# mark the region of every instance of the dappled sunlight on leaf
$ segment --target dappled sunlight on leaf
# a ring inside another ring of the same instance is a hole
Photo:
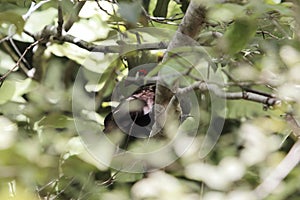
[[[297,50],[290,46],[286,46],[288,45],[284,46],[280,49],[280,54],[279,54],[283,60],[288,66],[292,66],[296,64],[299,64],[300,62],[300,54]]]
[[[69,32],[71,34],[76,37],[86,41],[91,42],[96,40],[105,38],[110,30],[106,23],[103,22],[101,18],[97,15],[96,15],[87,20],[83,19],[81,20],[77,23],[73,25]],[[98,31],[93,31],[95,30],[100,30]]]
[[[282,99],[289,102],[299,102],[300,100],[300,85],[296,85],[291,83],[288,83],[283,85],[278,88],[278,96]]]
[[[0,116],[0,127],[1,131],[0,136],[0,150],[8,148],[13,145],[15,141],[17,136],[17,132],[18,128],[17,125],[12,122],[8,119],[2,116]]]
[[[216,166],[201,162],[195,163],[188,165],[185,169],[185,175],[190,179],[202,181],[210,187],[210,188],[218,190],[225,190],[236,181],[238,181],[243,177],[245,172],[245,168],[244,163],[240,160],[236,158],[231,157],[227,157],[222,160],[218,166]]]
[[[66,44],[62,45],[52,44],[48,49],[47,47],[47,51],[49,51],[58,56],[63,57],[61,56],[66,56],[80,64],[82,64],[88,56],[90,54],[88,51],[78,47],[76,45],[70,44]]]
[[[174,177],[162,171],[158,171],[149,174],[148,178],[142,179],[144,180],[139,181],[132,187],[131,192],[134,198],[139,199],[149,198],[170,199],[179,199],[184,198],[189,196],[188,192],[191,192],[186,188],[182,187],[182,185],[179,180],[178,180]]]
[[[50,8],[39,12],[34,12],[29,18],[26,22],[25,27],[26,30],[30,30],[36,32],[36,31],[40,31],[47,25],[52,24],[57,16],[57,12],[55,8]]]
[[[1,96],[0,97],[0,104],[6,103],[6,102],[10,100],[13,101],[23,103],[25,102],[24,98],[22,98],[22,95],[37,88],[37,83],[31,79],[27,78],[29,79],[21,80],[17,80],[19,81],[13,80],[15,81],[11,80],[5,81],[1,88],[0,89]]]
[[[0,51],[1,60],[0,61],[0,72],[4,73],[5,72],[10,69],[15,65],[15,63],[11,57],[2,51]]]
[[[259,117],[255,119],[253,119],[253,124],[262,129],[265,133],[266,134],[279,133],[283,133],[286,128],[286,126],[285,122],[283,118],[267,117]]]
[[[238,81],[258,81],[259,75],[259,71],[251,66],[246,64],[244,65],[238,66],[237,68],[233,69],[232,74],[234,77],[238,77]]]
[[[78,137],[74,137],[70,139],[67,144],[66,151],[67,152],[64,156],[65,161],[66,160],[70,157],[74,155],[78,156],[79,158],[83,160],[83,161],[95,166],[96,167],[100,170],[107,170],[107,166],[103,165],[95,160],[86,149],[83,144],[83,141]]]
[[[300,79],[298,75],[300,74],[300,62],[296,64],[292,66],[292,67],[288,73],[288,77],[290,81],[291,82],[296,84],[300,84]]]
[[[254,165],[256,164],[264,161],[270,153],[278,149],[281,141],[280,141],[279,137],[273,137],[271,134],[270,136],[266,135],[260,127],[255,126],[251,124],[246,124],[241,127],[240,131],[240,135],[242,143],[244,148],[241,152],[241,158],[245,164],[249,166]]]
[[[227,22],[233,20],[233,19],[241,14],[244,8],[241,6],[240,5],[227,3],[228,4],[222,4],[218,5],[215,9],[211,9],[209,13],[208,12],[208,16],[210,20],[214,20],[218,21]]]
[[[105,21],[109,19],[109,15],[105,14],[107,13],[103,11],[96,5],[96,2],[88,1],[87,1],[84,6],[82,10],[80,11],[79,16],[83,18],[89,18],[99,14],[99,12],[101,13],[100,15],[102,20]],[[110,13],[113,13],[113,7],[110,3],[105,1],[100,1],[102,2],[99,2],[103,9],[104,9]]]

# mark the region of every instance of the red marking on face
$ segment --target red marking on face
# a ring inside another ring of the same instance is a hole
[[[143,74],[144,76],[147,75],[148,71],[147,73],[147,70],[143,69],[138,70],[139,74],[140,72],[142,76]]]

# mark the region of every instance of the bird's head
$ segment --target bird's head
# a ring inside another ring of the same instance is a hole
[[[132,84],[140,86],[143,85],[150,83],[154,83],[156,81],[151,80],[151,78],[146,77],[150,71],[154,69],[157,64],[158,63],[147,63],[149,64],[144,64],[136,67],[130,70],[127,77],[125,79],[125,85],[129,85]]]

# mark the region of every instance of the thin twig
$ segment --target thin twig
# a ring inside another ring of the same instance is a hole
[[[89,51],[99,52],[106,53],[120,53],[124,52],[124,48],[127,52],[131,51],[136,50],[156,50],[165,49],[169,46],[167,41],[163,41],[156,43],[133,44],[111,45],[97,45],[83,40],[79,38],[73,36],[69,34],[64,34],[59,37],[57,37],[57,28],[53,26],[46,26],[42,31],[34,34],[27,32],[27,34],[35,38],[44,38],[45,42],[47,38],[52,39],[56,41],[63,42],[68,42],[76,45],[81,48],[85,49]]]
[[[39,8],[46,3],[50,1],[51,0],[43,0],[45,1],[41,1],[37,3],[36,3],[32,1],[31,4],[31,5],[28,11],[22,16],[24,20],[27,20],[33,12],[37,10]]]
[[[183,17],[172,18],[156,17],[149,15],[145,8],[142,6],[141,6],[143,14],[147,17],[147,19],[151,21],[151,22],[153,21],[159,23],[171,25],[176,25],[176,26],[180,25],[178,23],[174,23],[174,21],[178,21],[183,19]]]
[[[39,39],[28,46],[20,57],[13,68],[12,68],[3,75],[0,78],[0,82],[3,82],[4,79],[7,78],[8,75],[14,71],[14,70],[18,68],[22,60],[30,49],[32,48],[36,45],[41,41],[43,40],[41,39]]]
[[[35,35],[24,29],[23,32],[32,38],[36,40]]]
[[[59,177],[58,179],[54,179],[50,181],[41,187],[36,189],[37,192],[41,192],[42,191],[54,183],[59,181]]]
[[[9,38],[9,41],[12,47],[15,51],[18,56],[21,57],[22,54],[21,53],[19,50],[19,49],[16,45],[13,39],[11,38]],[[28,70],[25,66],[21,65],[20,66],[20,67],[24,72],[26,75],[28,72]],[[30,67],[30,65],[27,60],[23,57],[22,60],[27,67]]]
[[[60,0],[58,2],[58,20],[57,33],[57,37],[60,37],[62,35],[63,25],[63,20],[62,5],[62,1]]]
[[[14,43],[14,42],[11,38],[7,39],[9,40],[8,42],[6,41],[2,43],[2,45],[5,50],[14,61],[17,62],[21,55],[21,52],[20,54],[19,50]],[[28,71],[25,65],[27,63],[20,62],[20,67],[26,74],[28,77]],[[2,83],[1,81],[0,86]],[[10,46],[9,44],[10,42]]]
[[[65,192],[66,189],[75,181],[75,177],[72,177],[68,184],[54,196],[53,199],[57,199],[59,195],[60,195],[64,192]]]
[[[248,86],[244,84],[240,84],[240,82],[233,78],[226,70],[222,69],[222,72],[234,83],[235,83],[236,86],[240,87],[243,91],[248,92],[254,93],[260,95],[268,97],[273,98],[274,96],[264,92],[249,88],[249,84]]]
[[[92,175],[93,177],[93,172],[90,172],[85,183],[83,185],[80,190],[77,200],[83,199],[84,195],[83,196],[83,192],[86,188],[88,184],[89,186],[89,183],[91,179]]]
[[[255,83],[246,82],[242,83],[237,82],[221,83],[210,81],[206,81],[200,80],[186,87],[177,89],[176,94],[183,95],[190,92],[194,90],[207,91],[214,93],[218,97],[230,100],[242,100],[240,99],[261,103],[269,107],[280,103],[281,101],[272,94],[270,94],[263,92],[247,88],[245,90],[245,86],[256,84],[264,84],[259,82]],[[126,81],[133,82],[142,81],[153,82],[166,80],[178,77],[178,74],[169,73],[165,75],[149,77],[143,77],[139,78],[135,77],[126,77]],[[238,92],[226,92],[225,89],[231,86],[236,86],[240,87],[242,91]]]
[[[76,21],[77,21],[78,17],[78,15],[80,11],[84,5],[86,1],[79,1],[77,2],[76,2],[72,10],[71,11],[69,16],[64,25],[64,27],[63,27],[66,32],[68,32]]]
[[[98,0],[95,0],[97,4],[97,5],[99,8],[101,10],[107,14],[108,16],[112,16],[114,15],[108,12],[108,11],[101,6]]]
[[[183,19],[183,17],[179,17],[169,18],[159,17],[149,16],[151,20],[158,21],[156,22],[169,21],[178,21]]]
[[[281,23],[277,23],[279,22],[275,19],[273,19],[272,22],[278,29],[284,36],[285,34],[285,38],[287,39],[291,39],[291,35],[290,37],[289,34],[288,35],[287,31],[285,31],[283,27],[281,27],[283,26],[279,24]]]
[[[13,37],[9,35],[7,36],[3,37],[5,38],[0,39],[0,44],[8,40],[9,40],[9,38]]]
[[[264,35],[268,35],[272,38],[276,39],[277,40],[281,39],[280,38],[269,32],[264,30],[260,30],[262,31],[256,31],[257,34],[262,34],[264,38]]]
[[[80,47],[89,51],[99,52],[108,53],[120,53],[124,51],[124,49],[129,50],[127,51],[138,50],[151,50],[166,49],[169,43],[165,42],[154,43],[136,44],[126,44],[121,46],[119,45],[96,45],[85,41],[75,37],[71,35],[64,35],[60,37],[54,37],[55,40],[59,41],[72,43]]]
[[[103,182],[99,183],[100,186],[107,186],[107,187],[113,184],[115,180],[117,175],[121,172],[121,170],[117,170],[119,171],[116,171],[113,175]]]
[[[184,88],[178,88],[176,94],[182,95],[187,93],[196,89],[198,89],[201,91],[209,91],[213,93],[218,97],[230,100],[242,100],[240,99],[261,103],[268,106],[273,106],[280,103],[281,101],[275,97],[271,95],[267,94],[258,94],[255,92],[248,91],[234,92],[226,92],[217,85],[215,84],[211,84],[201,81],[197,82],[196,82],[191,85]]]

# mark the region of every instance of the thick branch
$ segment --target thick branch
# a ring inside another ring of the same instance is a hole
[[[163,59],[163,62],[167,60],[168,56],[168,52],[169,52],[176,48],[184,46],[192,46],[197,45],[197,43],[194,39],[197,35],[201,29],[205,21],[206,15],[206,10],[198,1],[194,0],[192,0],[190,4],[185,15],[176,32],[175,35],[169,45],[166,53]]]
[[[198,44],[194,39],[199,32],[203,25],[205,21],[206,14],[206,10],[197,0],[192,0],[190,3],[186,13],[175,34],[169,45],[167,50],[162,61],[165,62],[168,58],[168,53],[176,48],[186,46],[194,46]],[[173,94],[170,90],[166,90],[166,88],[162,86],[162,84],[158,81],[156,89],[156,97],[155,101],[156,105],[160,105],[165,111],[172,98]],[[161,120],[162,114],[160,109],[155,108],[155,119],[156,123],[155,124],[154,129],[159,129],[163,126],[161,123],[166,120]],[[176,85],[172,89],[176,90]]]

